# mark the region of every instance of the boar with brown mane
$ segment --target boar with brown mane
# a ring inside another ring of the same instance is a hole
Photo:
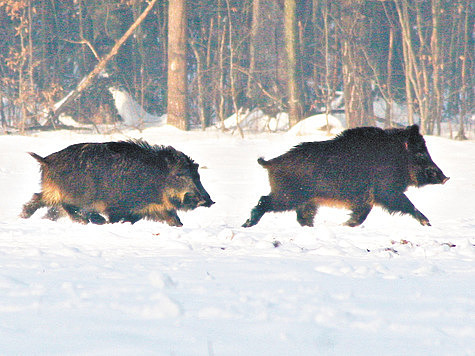
[[[99,143],[84,143],[72,145],[60,151],[43,158],[34,153],[29,153],[41,164],[42,180],[42,191],[33,195],[30,201],[24,205],[21,216],[28,219],[38,208],[49,207],[46,217],[55,220],[65,212],[74,221],[85,223],[91,222],[97,224],[121,222],[134,223],[143,218],[165,222],[172,226],[182,226],[176,210],[191,210],[201,206],[209,207],[214,203],[202,185],[198,171],[198,164],[185,154],[170,147],[150,145],[142,140]]]
[[[379,205],[390,213],[409,214],[423,225],[430,226],[429,221],[411,202],[404,193],[409,186],[421,187],[430,184],[444,184],[448,179],[431,158],[417,124],[403,129],[381,129],[373,127],[364,127],[346,130],[334,139],[320,142],[307,142],[298,145],[286,153],[270,160],[258,159],[258,163],[268,170],[271,191],[269,195],[261,197],[257,205],[252,209],[250,218],[242,225],[247,228],[256,224],[266,212],[274,212],[296,210],[297,220],[302,226],[313,226],[314,217],[320,205],[343,207],[353,211],[345,225],[354,227],[363,223],[374,205]]]

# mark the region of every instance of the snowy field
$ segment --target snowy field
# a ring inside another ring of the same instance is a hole
[[[260,196],[269,192],[266,171],[255,162],[259,156],[270,158],[282,153],[298,142],[328,139],[323,133],[304,136],[287,133],[246,134],[245,138],[216,131],[183,133],[166,126],[106,135],[83,134],[67,131],[38,133],[27,136],[0,136],[0,355],[391,355],[475,355],[475,141],[460,142],[436,137],[425,137],[433,159],[450,179],[447,184],[408,190],[407,194],[415,205],[428,217],[433,227],[423,227],[410,216],[392,216],[378,208],[374,209],[362,226],[355,228],[342,226],[349,211],[321,208],[313,228],[301,228],[293,213],[266,214],[255,228],[241,228]],[[103,141],[143,137],[149,143],[171,145],[189,155],[199,163],[202,182],[216,204],[189,212],[178,212],[184,227],[174,228],[158,222],[140,221],[136,224],[80,225],[65,218],[55,222],[42,219],[43,209],[26,221],[18,217],[22,207],[39,188],[39,165],[25,152],[32,151],[44,156],[77,142]]]

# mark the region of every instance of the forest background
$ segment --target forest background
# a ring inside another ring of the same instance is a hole
[[[385,126],[418,123],[425,134],[441,134],[442,127],[449,127],[451,137],[464,139],[466,130],[473,130],[474,70],[474,6],[471,0],[396,0],[392,1],[330,0],[127,0],[91,1],[87,0],[0,0],[0,116],[3,132],[58,127],[60,113],[67,113],[78,121],[97,124],[120,121],[109,87],[115,87],[128,92],[146,111],[156,115],[168,114],[168,123],[183,129],[204,128],[223,121],[233,113],[259,109],[270,115],[288,111],[291,125],[312,114],[345,111],[346,127],[378,124]],[[373,101],[381,98],[386,104],[385,117],[378,117],[373,110]],[[396,103],[406,107],[404,118],[395,118],[393,110]],[[340,107],[332,106],[337,96],[344,98]]]

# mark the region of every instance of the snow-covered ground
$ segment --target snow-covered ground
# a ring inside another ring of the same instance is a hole
[[[342,226],[348,211],[322,207],[314,228],[301,228],[293,213],[266,214],[255,228],[241,228],[259,197],[269,191],[266,171],[255,162],[260,155],[269,158],[282,153],[298,142],[327,139],[324,133],[302,136],[290,133],[246,133],[244,138],[213,130],[205,132],[184,132],[165,126],[99,136],[68,131],[38,133],[28,136],[0,136],[0,355],[475,355],[475,141],[459,142],[437,137],[425,137],[434,160],[451,179],[447,184],[408,190],[408,197],[431,221],[433,227],[424,227],[409,216],[392,216],[376,207],[361,227],[353,228]],[[25,152],[32,151],[44,156],[77,142],[117,140],[133,138],[145,138],[152,144],[169,144],[191,156],[199,164],[203,184],[216,204],[211,207],[178,214],[185,226],[177,229],[157,222],[141,221],[135,224],[81,225],[64,218],[56,222],[42,219],[42,210],[26,221],[18,217],[23,204],[39,189],[39,165]]]

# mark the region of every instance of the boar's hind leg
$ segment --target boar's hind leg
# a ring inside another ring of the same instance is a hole
[[[91,223],[101,225],[106,223],[107,222],[105,218],[101,215],[95,211],[90,211],[86,212],[86,217]]]
[[[241,226],[246,227],[250,227],[256,225],[262,217],[266,212],[273,211],[272,206],[272,197],[270,196],[262,196],[259,201],[257,205],[251,210],[251,215],[249,219]]]
[[[398,212],[402,214],[408,214],[412,216],[419,221],[421,225],[427,226],[431,226],[429,220],[417,209],[415,207],[405,194],[394,194],[390,195],[384,195],[376,197],[376,201],[384,208],[388,210],[392,214],[396,213]]]
[[[62,204],[62,207],[73,221],[78,222],[84,224],[89,224],[89,220],[86,216],[85,218],[83,211],[79,208],[75,206],[68,204]]]
[[[42,193],[34,193],[30,201],[25,204],[24,204],[22,212],[20,216],[21,217],[27,219],[25,218],[30,218],[36,211],[38,209],[46,206],[42,198]]]
[[[364,205],[359,205],[352,208],[352,212],[349,220],[345,222],[346,227],[347,226],[354,227],[361,225],[367,217],[373,207],[369,204],[362,204]]]
[[[58,219],[64,215],[65,215],[65,211],[59,206],[53,206],[48,209],[47,212],[43,218],[46,219],[48,219],[54,221],[58,220]]]
[[[312,227],[314,222],[314,218],[316,214],[318,209],[318,205],[313,201],[309,201],[297,207],[296,211],[297,215],[297,220],[301,226],[307,226]]]
[[[143,218],[142,217],[141,215],[135,214],[130,211],[125,209],[115,208],[107,208],[106,211],[110,223],[125,222],[129,222],[133,224]]]

